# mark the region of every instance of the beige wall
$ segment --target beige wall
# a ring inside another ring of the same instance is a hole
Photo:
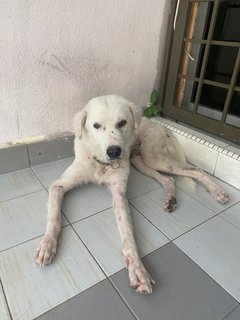
[[[71,130],[72,126],[72,118],[76,111],[83,106],[91,97],[109,93],[121,94],[141,105],[145,104],[157,78],[161,72],[167,21],[170,10],[170,0],[21,0],[0,0],[0,143],[9,142],[26,137],[53,134]]]

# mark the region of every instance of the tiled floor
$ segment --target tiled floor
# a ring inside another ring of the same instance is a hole
[[[231,194],[231,203],[225,206],[216,203],[200,185],[194,193],[184,185],[177,181],[177,191],[178,207],[175,212],[170,214],[163,211],[163,190],[157,182],[141,174],[132,168],[129,184],[128,194],[139,252],[149,272],[155,280],[154,293],[148,296],[140,296],[129,286],[127,273],[124,267],[121,251],[121,243],[112,209],[111,196],[107,189],[89,185],[71,191],[66,195],[62,208],[64,216],[61,242],[56,259],[49,267],[41,268],[35,264],[33,257],[34,251],[45,230],[47,210],[46,206],[49,184],[58,177],[71,162],[71,158],[35,166],[31,168],[0,175],[0,319],[26,320],[30,319],[47,320],[55,319],[60,320],[72,319],[95,320],[129,320],[133,319],[146,320],[236,320],[240,318],[240,191],[226,184],[219,182]]]

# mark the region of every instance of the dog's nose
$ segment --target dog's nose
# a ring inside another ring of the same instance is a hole
[[[121,153],[121,148],[118,146],[111,146],[107,148],[107,152],[106,152],[109,158],[112,159],[116,159],[120,157]]]

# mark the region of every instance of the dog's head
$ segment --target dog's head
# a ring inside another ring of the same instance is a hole
[[[74,119],[74,127],[77,137],[84,140],[92,152],[103,161],[122,158],[127,150],[128,150],[134,139],[136,131],[140,123],[142,114],[141,109],[121,96],[112,95],[93,98],[79,113],[77,113]]]

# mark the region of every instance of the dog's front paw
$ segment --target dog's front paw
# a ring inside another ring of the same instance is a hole
[[[221,189],[216,189],[218,190],[214,190],[212,193],[213,198],[220,203],[225,204],[229,202],[230,201],[230,197],[226,192]]]
[[[129,273],[130,285],[137,290],[135,291],[142,294],[151,294],[152,292],[152,284],[156,283],[154,281],[148,273],[141,262],[136,264],[133,263],[128,265]]]
[[[53,259],[56,254],[57,250],[58,240],[55,238],[46,234],[41,241],[36,251],[34,256],[37,264],[38,264],[41,266],[45,266],[51,263]]]

